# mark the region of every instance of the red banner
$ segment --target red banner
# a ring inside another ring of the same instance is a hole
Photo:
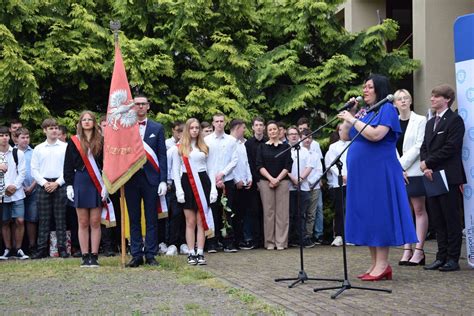
[[[104,158],[103,179],[109,193],[114,193],[132,177],[134,173],[140,169],[146,161],[146,156],[142,141],[139,132],[139,128],[137,122],[137,118],[129,85],[119,45],[116,42],[115,51],[115,60],[110,89],[107,113],[107,125],[103,132],[104,134]]]

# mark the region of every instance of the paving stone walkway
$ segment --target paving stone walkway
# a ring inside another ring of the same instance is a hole
[[[402,252],[402,248],[392,248],[390,254],[390,260],[393,270],[393,281],[364,282],[357,279],[356,275],[365,271],[370,262],[368,248],[349,246],[347,250],[350,283],[354,286],[362,286],[393,289],[393,294],[352,289],[344,292],[336,300],[329,298],[336,290],[313,293],[314,287],[339,286],[341,282],[309,281],[289,289],[290,282],[275,283],[273,279],[283,277],[297,277],[300,267],[299,248],[293,248],[283,251],[270,251],[261,249],[239,252],[235,254],[216,253],[208,256],[209,265],[204,268],[235,286],[243,288],[270,303],[279,305],[291,313],[304,315],[317,314],[416,314],[428,315],[439,314],[474,314],[474,270],[468,266],[465,258],[460,259],[461,271],[446,273],[435,271],[426,271],[419,267],[401,267],[397,264]],[[305,270],[309,277],[322,278],[343,278],[342,248],[326,246],[317,246],[313,249],[304,249],[304,258]],[[429,241],[425,248],[428,264],[435,259],[436,242]],[[462,254],[465,255],[464,245]]]

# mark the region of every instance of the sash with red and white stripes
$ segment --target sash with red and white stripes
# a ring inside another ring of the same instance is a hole
[[[201,218],[201,222],[203,223],[203,227],[206,236],[210,238],[214,237],[215,228],[214,223],[211,207],[208,205],[206,197],[199,175],[191,165],[191,161],[186,156],[182,156],[182,159],[185,166],[187,175],[198,207],[198,211]]]
[[[71,137],[71,139],[75,145],[83,161],[87,171],[95,187],[100,194],[104,185],[99,169],[95,160],[90,150],[86,156],[80,143],[79,136],[75,135]],[[116,221],[114,209],[113,205],[110,199],[106,201],[102,201],[102,205],[101,222],[107,227],[116,227]]]
[[[157,172],[160,172],[159,163],[158,159],[155,153],[151,147],[144,141],[143,142],[144,147],[146,154],[147,160],[153,167]],[[166,200],[165,196],[159,196],[159,198],[157,203],[158,219],[165,218],[168,216],[168,209]]]

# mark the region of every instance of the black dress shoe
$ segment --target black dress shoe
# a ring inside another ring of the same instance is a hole
[[[141,257],[133,257],[127,265],[126,263],[126,267],[130,267],[134,268],[144,264],[143,258]]]
[[[159,266],[159,264],[155,258],[146,258],[146,264],[152,266]]]
[[[424,270],[437,270],[445,264],[445,262],[437,259],[432,263],[424,267]]]
[[[68,258],[69,256],[69,255],[65,249],[64,248],[60,248],[58,251],[59,253],[59,257],[64,258]]]
[[[460,270],[460,266],[459,266],[458,262],[457,262],[453,260],[448,260],[444,265],[439,268],[439,271],[446,272],[455,271]]]
[[[40,259],[48,257],[48,252],[45,250],[38,249],[38,250],[34,252],[30,258],[33,260],[38,259]]]

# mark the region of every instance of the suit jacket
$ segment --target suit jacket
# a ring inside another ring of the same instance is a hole
[[[402,157],[399,158],[399,161],[402,167],[407,173],[408,176],[420,176],[424,174],[420,169],[420,149],[423,142],[426,124],[426,118],[423,116],[417,114],[412,111],[409,120],[407,128],[405,134],[403,142],[403,152]]]
[[[465,128],[464,123],[461,117],[449,108],[442,117],[436,129],[433,132],[435,116],[426,123],[424,140],[420,152],[420,160],[425,162],[428,168],[434,171],[445,170],[447,179],[449,185],[457,185],[466,183],[466,178],[462,162],[462,147]]]
[[[144,164],[144,169],[147,180],[152,185],[158,186],[160,182],[167,182],[167,161],[165,140],[164,133],[164,129],[161,124],[151,120],[148,117],[145,132],[143,140],[153,149],[158,159],[160,171],[159,174],[148,161]]]

